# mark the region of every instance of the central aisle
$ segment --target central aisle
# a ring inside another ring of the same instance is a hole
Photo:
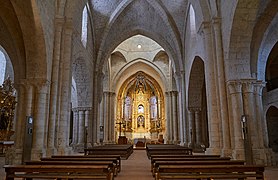
[[[115,179],[118,180],[153,180],[154,178],[152,176],[150,169],[150,161],[147,157],[146,152],[146,150],[134,150],[130,157],[129,156],[128,160],[122,160],[122,170]]]

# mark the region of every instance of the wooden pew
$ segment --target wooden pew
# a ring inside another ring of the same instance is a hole
[[[108,165],[112,170],[114,176],[117,176],[118,171],[117,169],[117,165],[112,161],[64,161],[58,160],[56,161],[26,161],[25,164],[28,165],[77,165],[75,166],[84,165],[96,165],[94,166],[101,165]]]
[[[186,158],[193,158],[191,157],[198,158],[196,157],[201,158],[218,158],[221,156],[219,155],[210,155],[202,154],[190,155],[170,154],[164,154],[158,155],[160,154],[153,154],[155,155],[151,155],[150,159],[155,158],[181,158],[179,157]]]
[[[72,179],[76,178],[81,179],[102,179],[113,180],[114,178],[113,173],[109,166],[107,165],[97,165],[99,166],[91,165],[77,165],[79,166],[73,165],[20,165],[5,165],[4,168],[5,168],[6,176],[6,180],[14,180],[14,178],[26,178],[26,180],[30,180],[34,178],[47,179],[60,179],[64,178],[68,179]]]
[[[71,162],[75,162],[77,161],[82,162],[80,161],[86,162],[90,162],[94,163],[91,161],[103,161],[107,162],[108,161],[112,163],[116,167],[112,169],[114,174],[117,175],[117,172],[113,171],[115,170],[119,172],[120,164],[118,164],[118,159],[116,158],[100,158],[88,157],[84,157],[76,158],[78,157],[72,158],[73,157],[64,158],[66,157],[62,158],[51,158],[45,157],[40,159],[42,160],[40,161],[58,161]]]
[[[109,145],[99,146],[95,146],[91,148],[88,148],[84,149],[84,155],[120,155],[122,159],[128,159],[128,157],[132,154],[133,150],[133,145],[128,145],[124,144],[126,145]]]
[[[168,179],[199,179],[203,178],[210,179],[237,179],[241,180],[245,179],[249,177],[254,177],[258,180],[263,180],[264,178],[263,174],[264,172],[264,166],[254,165],[200,165],[160,165],[155,174],[155,180]]]
[[[97,160],[102,159],[107,160],[107,157],[109,160],[109,158],[114,161],[116,157],[117,161],[117,168],[119,173],[121,170],[121,156],[119,155],[53,155],[50,157],[55,158],[72,158],[70,159],[75,158],[92,158]]]
[[[161,165],[194,165],[192,166],[201,165],[235,165],[244,165],[245,163],[245,161],[241,160],[204,160],[192,161],[188,160],[178,161],[159,161],[159,160],[154,162],[152,172],[154,177],[155,175],[155,174],[158,170]]]
[[[193,154],[192,150],[193,152],[192,148],[185,147],[177,145],[165,144],[155,144],[157,145],[152,144],[148,144],[146,147],[146,150],[149,160],[152,155],[165,155],[172,154],[187,155],[191,155]]]
[[[151,171],[154,171],[154,168],[157,161],[166,161],[170,162],[187,161],[203,161],[201,162],[210,161],[228,161],[232,158],[228,157],[204,157],[206,158],[196,156],[196,158],[194,155],[190,157],[180,157],[174,158],[170,157],[156,158],[155,157],[151,159]]]

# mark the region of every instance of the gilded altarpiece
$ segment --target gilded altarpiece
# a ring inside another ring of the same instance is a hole
[[[165,132],[165,128],[164,97],[161,89],[158,83],[154,79],[142,72],[138,72],[126,81],[122,86],[119,93],[117,100],[117,123],[122,123],[121,132],[131,141],[138,138],[144,138],[151,141],[157,141],[158,136],[162,136]],[[117,128],[117,136],[120,134],[118,126]]]

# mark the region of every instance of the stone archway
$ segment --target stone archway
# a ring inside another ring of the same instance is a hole
[[[139,138],[143,138],[150,142],[158,142],[158,135],[165,135],[165,127],[164,96],[161,88],[154,78],[147,74],[141,71],[139,71],[129,77],[122,85],[119,91],[117,99],[117,109],[116,120],[118,124],[123,122],[123,126],[121,130],[128,139],[132,142]],[[120,133],[120,127],[117,127],[116,134],[117,138]]]
[[[200,57],[195,57],[195,58],[192,65],[191,70],[189,81],[188,92],[188,120],[189,126],[188,124],[189,137],[189,146],[194,148],[195,151],[201,151],[205,148],[209,146],[208,139],[208,129],[207,110],[206,89],[205,80],[204,63]]]
[[[278,126],[278,108],[274,106],[272,106],[267,110],[266,117],[268,133],[269,144],[268,144],[271,149],[277,154],[278,154],[278,130],[277,132]]]

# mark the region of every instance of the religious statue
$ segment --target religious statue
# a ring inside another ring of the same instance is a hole
[[[139,127],[143,127],[144,128],[145,127],[144,116],[139,116],[137,119],[137,125],[138,129]]]

